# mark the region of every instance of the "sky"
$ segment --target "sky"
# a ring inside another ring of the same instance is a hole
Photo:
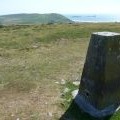
[[[10,14],[23,13],[38,13],[42,14],[47,13],[52,13],[69,14],[120,14],[120,0],[1,0],[0,3],[0,15]]]

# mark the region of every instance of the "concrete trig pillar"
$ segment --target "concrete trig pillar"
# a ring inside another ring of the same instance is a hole
[[[95,117],[103,117],[112,114],[119,109],[120,101],[120,35],[119,33],[109,32],[96,32],[92,34],[85,62],[81,79],[81,81],[78,95],[76,96],[75,101],[79,107],[85,111],[86,112]]]

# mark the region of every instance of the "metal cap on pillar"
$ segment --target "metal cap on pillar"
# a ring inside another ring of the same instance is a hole
[[[86,112],[95,117],[102,117],[113,114],[115,111],[119,110],[120,104],[120,35],[119,33],[109,32],[96,32],[92,34],[91,37],[86,58],[80,83],[79,92],[75,99],[75,101],[79,107],[85,111]]]

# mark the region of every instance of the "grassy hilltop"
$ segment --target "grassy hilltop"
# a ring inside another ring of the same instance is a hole
[[[0,23],[6,25],[15,24],[19,25],[17,24],[46,24],[61,23],[73,23],[72,21],[62,15],[54,13],[50,13],[52,14],[16,14],[6,15],[0,16]]]
[[[78,87],[73,86],[72,83],[75,80],[81,75],[91,33],[98,31],[109,31],[120,32],[120,23],[99,23],[93,24],[91,23],[87,24],[82,23],[80,24],[63,24],[41,25],[21,25],[1,26],[0,29],[0,120],[53,120],[58,120],[65,112],[69,107],[69,114],[66,116],[72,120],[98,120],[91,117],[78,110],[75,106],[70,107],[71,102],[72,98],[70,92]],[[117,114],[103,120],[120,120],[120,112],[115,113]],[[64,93],[64,89],[67,87],[71,91],[67,93]],[[66,83],[62,85],[60,81],[64,79]]]

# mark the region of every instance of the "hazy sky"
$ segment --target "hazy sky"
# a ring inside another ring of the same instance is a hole
[[[6,14],[21,13],[53,13],[70,14],[82,14],[86,13],[97,14],[105,13],[112,14],[119,14],[120,12],[120,0],[1,0],[0,3],[0,15]]]

